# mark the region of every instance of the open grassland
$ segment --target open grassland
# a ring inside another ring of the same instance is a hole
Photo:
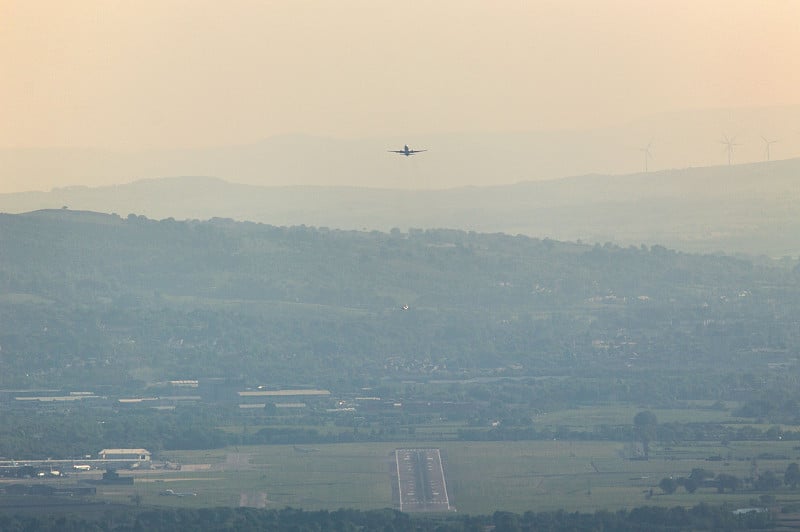
[[[125,510],[131,501],[126,499],[122,505],[112,504],[89,497],[68,497],[25,495],[21,496],[5,494],[0,500],[0,514],[34,517],[40,517],[44,514],[51,515],[79,515],[86,519],[99,519],[115,511]]]
[[[564,427],[574,430],[592,431],[594,427],[601,425],[630,425],[635,415],[644,409],[634,405],[613,403],[585,406],[538,414],[533,420],[538,428],[551,427]],[[682,408],[662,408],[649,410],[657,417],[659,423],[681,422],[704,423],[740,423],[748,421],[731,415],[731,411],[737,407],[739,403],[729,402],[725,403],[721,408],[714,408],[711,401],[686,401]]]
[[[464,422],[444,422],[433,425],[417,425],[414,434],[393,442],[246,446],[208,451],[178,451],[161,453],[161,458],[184,466],[178,471],[151,470],[135,472],[134,486],[98,486],[98,498],[127,505],[137,501],[142,505],[203,507],[241,505],[272,508],[334,509],[344,507],[369,509],[393,506],[393,450],[409,446],[441,448],[450,503],[462,513],[491,513],[499,509],[519,512],[563,509],[567,511],[612,510],[647,505],[692,506],[700,502],[750,507],[764,492],[744,491],[720,494],[713,488],[701,488],[691,495],[682,488],[667,496],[657,485],[664,477],[687,477],[695,467],[744,479],[772,470],[781,480],[788,463],[800,461],[799,442],[781,441],[729,442],[652,443],[650,460],[630,460],[638,455],[638,444],[604,441],[565,441],[471,442],[454,441]],[[535,425],[589,430],[599,424],[626,425],[640,409],[617,404],[600,404],[540,415]],[[681,408],[653,410],[661,423],[691,420],[714,423],[742,423],[729,412],[737,405],[691,402]],[[800,493],[784,487],[772,493],[779,504],[800,503]],[[250,423],[247,427],[232,427],[228,430],[257,430],[268,427]],[[352,430],[348,427],[326,426],[323,430]]]
[[[692,495],[680,488],[672,495],[664,495],[657,486],[663,477],[688,476],[694,467],[744,478],[751,476],[755,466],[760,472],[775,471],[781,478],[788,463],[800,460],[800,453],[791,442],[735,442],[727,446],[714,443],[664,447],[655,444],[650,461],[629,460],[625,445],[613,442],[530,441],[523,442],[420,442],[416,445],[441,448],[450,500],[460,512],[489,513],[499,509],[514,511],[543,510],[591,511],[602,509],[630,508],[647,504],[692,506],[702,501],[716,504],[728,502],[736,506],[747,506],[762,493],[753,491],[719,494],[712,488],[702,488]],[[211,452],[183,452],[165,453],[170,459],[186,465],[182,471],[141,474],[133,487],[115,487],[97,491],[98,495],[121,501],[138,492],[143,504],[188,506],[231,505],[247,504],[278,508],[290,506],[308,509],[349,507],[363,509],[390,507],[392,503],[391,459],[393,450],[406,444],[380,443],[350,443],[295,447],[288,445],[242,447]],[[800,502],[800,493],[783,488],[774,493],[779,503]],[[196,492],[197,496],[178,497],[158,495],[166,488],[179,492]],[[708,457],[724,456],[724,461],[707,461]],[[189,464],[205,464],[198,468]]]

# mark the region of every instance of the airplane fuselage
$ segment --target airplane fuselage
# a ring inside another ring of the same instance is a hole
[[[401,150],[387,150],[393,153],[397,153],[406,156],[414,155],[414,154],[426,151],[428,150],[414,150],[410,149],[408,145],[404,145],[403,149]]]

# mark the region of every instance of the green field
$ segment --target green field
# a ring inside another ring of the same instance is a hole
[[[689,495],[681,488],[674,494],[665,496],[657,486],[662,477],[687,476],[694,467],[745,478],[752,474],[753,458],[768,452],[788,459],[757,459],[759,471],[772,470],[781,476],[789,462],[800,460],[792,442],[736,442],[726,447],[713,443],[671,447],[667,450],[655,445],[650,461],[627,460],[625,444],[613,442],[534,441],[530,442],[419,442],[418,447],[439,447],[442,451],[451,503],[462,513],[491,513],[499,509],[518,512],[563,509],[569,511],[630,508],[647,504],[691,506],[701,502],[747,505],[760,494],[753,491],[721,494],[707,487]],[[301,452],[291,446],[258,446],[207,452],[202,451],[163,453],[170,459],[185,465],[182,471],[141,473],[133,487],[108,487],[98,491],[98,495],[121,501],[138,492],[143,504],[178,506],[257,505],[253,501],[266,501],[266,507],[279,508],[290,506],[308,509],[351,507],[361,509],[391,507],[391,452],[397,447],[408,447],[408,442],[400,444],[386,443],[367,444],[363,443],[318,445]],[[800,502],[800,494],[783,488],[773,493],[780,502]],[[166,488],[179,492],[197,492],[197,497],[166,497],[158,494]],[[206,470],[191,471],[189,464],[207,464]],[[708,456],[724,456],[726,461],[706,461]]]
[[[598,425],[627,425],[631,423],[634,415],[644,409],[635,405],[619,403],[604,404],[579,407],[539,414],[533,420],[537,427],[554,427],[561,426],[576,430],[590,431]],[[711,409],[711,401],[686,401],[686,408],[655,408],[651,409],[660,423],[681,422],[706,423],[737,423],[745,420],[732,416],[729,410]],[[729,402],[724,405],[728,408],[734,408],[739,405],[733,402]]]
[[[98,499],[127,504],[137,501],[146,506],[250,506],[272,508],[334,509],[348,507],[362,510],[392,507],[394,448],[433,447],[441,449],[450,502],[461,513],[488,514],[501,509],[515,512],[557,510],[592,512],[601,509],[613,510],[647,505],[693,506],[701,502],[739,506],[758,504],[761,493],[750,490],[720,494],[713,488],[703,487],[691,495],[682,488],[668,496],[657,486],[664,477],[687,477],[695,467],[744,479],[772,470],[781,480],[788,463],[800,461],[800,445],[792,441],[718,442],[652,443],[649,461],[635,460],[639,446],[630,442],[545,440],[504,442],[457,441],[458,431],[468,425],[457,421],[416,425],[394,442],[244,446],[208,451],[176,451],[160,453],[159,459],[181,464],[181,471],[136,470],[134,486],[98,486]],[[534,421],[536,428],[567,427],[573,430],[589,432],[599,425],[629,425],[640,408],[614,402],[540,414]],[[701,422],[740,425],[743,421],[730,415],[737,405],[695,401],[682,404],[683,408],[652,409],[660,422]],[[303,428],[336,432],[353,430],[345,426],[262,425],[251,423],[221,428],[230,432],[255,431],[265,428]],[[800,494],[783,487],[772,493],[780,504],[800,502]],[[166,490],[193,496],[162,495]],[[413,426],[402,426],[401,434]]]

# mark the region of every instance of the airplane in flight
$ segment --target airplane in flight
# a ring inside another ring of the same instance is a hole
[[[428,150],[411,150],[408,145],[404,145],[404,146],[403,150],[386,150],[393,153],[397,153],[406,156],[414,155],[414,154],[427,151]]]
[[[197,496],[197,492],[177,492],[171,489],[167,489],[160,492],[159,491],[159,495],[164,496],[187,497]]]

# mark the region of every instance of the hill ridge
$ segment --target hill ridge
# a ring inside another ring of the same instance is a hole
[[[306,185],[270,187],[236,183],[214,176],[180,176],[139,180],[123,185],[89,188],[62,188],[47,192],[0,194],[0,211],[14,213],[61,207],[125,215],[132,213],[154,218],[196,219],[227,218],[267,223],[278,226],[301,225],[347,229],[448,228],[595,242],[613,242],[625,245],[659,244],[680,249],[705,252],[721,251],[779,256],[800,254],[797,236],[800,229],[800,158],[740,165],[681,169],[619,175],[589,174],[547,181],[521,181],[514,184],[479,187],[470,186],[436,190],[410,190],[357,187]]]

